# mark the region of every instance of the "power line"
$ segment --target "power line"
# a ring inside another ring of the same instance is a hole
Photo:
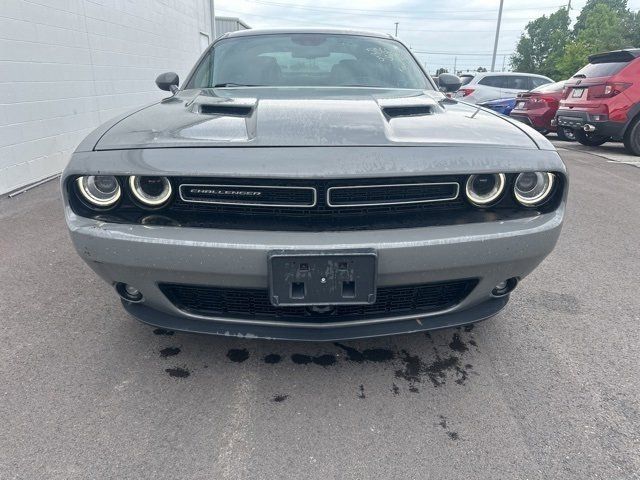
[[[494,22],[495,18],[460,17],[435,17],[431,15],[428,17],[419,17],[412,15],[407,17],[402,15],[375,15],[361,14],[357,16],[371,16],[383,18],[390,18],[395,19],[400,17],[405,18],[409,21],[417,21],[421,23],[428,22],[457,22],[461,21],[468,22]],[[261,17],[271,19],[288,19],[299,22],[302,20],[299,17],[295,18],[270,15],[264,15],[235,10],[224,8],[225,11],[232,13],[236,15]],[[530,21],[532,17],[522,17],[518,18],[512,17],[510,18],[506,18],[505,21]],[[328,13],[326,12],[318,12],[321,13]]]
[[[244,0],[242,1],[269,6],[274,6],[290,8],[294,8],[324,12],[328,12],[333,11],[343,13],[358,15],[376,15],[389,14],[395,16],[399,14],[413,17],[413,14],[407,14],[407,10],[387,10],[363,9],[340,7],[321,7],[290,3],[285,3],[267,0]],[[482,9],[467,10],[443,9],[445,10],[429,9],[425,14],[442,13],[494,13],[490,10]],[[509,11],[535,11],[556,9],[564,7],[564,4],[561,5],[555,4],[556,5],[515,8],[509,8]]]

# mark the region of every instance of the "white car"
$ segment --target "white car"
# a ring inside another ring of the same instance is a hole
[[[459,98],[468,103],[479,103],[487,101],[500,99],[513,98],[519,93],[531,90],[545,84],[552,83],[553,80],[544,76],[534,74],[507,72],[485,72],[472,75],[462,75],[463,86],[454,94],[454,98]]]

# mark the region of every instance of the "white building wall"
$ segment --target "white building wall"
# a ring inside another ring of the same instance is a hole
[[[104,121],[136,106],[148,103],[167,95],[156,87],[154,82],[158,73],[175,70],[183,80],[204,47],[202,38],[209,38],[210,21],[202,16],[208,15],[208,0],[0,0],[0,193],[5,193],[60,172],[66,164],[71,153],[83,137]]]

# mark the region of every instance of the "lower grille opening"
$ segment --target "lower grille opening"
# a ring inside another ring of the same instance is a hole
[[[299,321],[314,323],[321,323],[360,320],[392,316],[431,313],[451,308],[462,301],[479,282],[476,278],[443,282],[404,286],[383,287],[377,288],[377,301],[370,305],[338,305],[330,309],[316,309],[305,307],[275,307],[270,303],[267,289],[247,289],[177,284],[159,284],[160,289],[175,306],[183,311],[204,316],[214,316],[241,319]]]

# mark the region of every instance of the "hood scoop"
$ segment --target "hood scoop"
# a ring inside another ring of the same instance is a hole
[[[415,116],[430,115],[434,113],[434,112],[431,106],[425,106],[419,105],[417,106],[400,106],[386,107],[382,109],[383,113],[389,118],[404,117]]]
[[[215,105],[205,105],[200,105],[199,113],[209,115],[218,115],[235,116],[246,117],[250,115],[253,107],[245,106],[227,105],[223,104]]]
[[[187,109],[193,113],[208,115],[230,116],[237,117],[249,117],[252,113],[257,104],[257,99],[253,98],[241,98],[235,99],[231,98],[215,97],[200,94],[186,105]]]
[[[389,119],[403,117],[409,117],[431,115],[437,113],[441,108],[435,100],[429,97],[423,96],[388,99],[378,99],[377,102],[385,116]]]

